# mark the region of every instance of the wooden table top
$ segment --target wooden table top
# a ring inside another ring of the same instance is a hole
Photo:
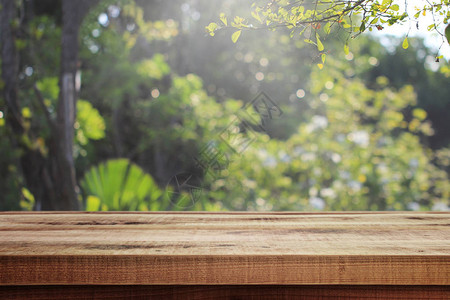
[[[450,285],[450,213],[438,212],[348,212],[326,213],[272,212],[264,213],[236,212],[52,212],[0,212],[0,285],[152,284],[290,284],[309,285],[313,284],[348,285]]]

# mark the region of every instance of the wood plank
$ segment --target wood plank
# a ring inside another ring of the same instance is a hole
[[[49,300],[60,299],[63,294],[65,300],[92,299],[137,299],[158,300],[163,299],[167,300],[206,299],[242,299],[249,300],[253,299],[264,300],[281,299],[285,300],[344,299],[403,299],[407,300],[416,299],[430,300],[435,299],[443,299],[447,300],[450,292],[450,286],[325,286],[321,285],[309,286],[275,286],[235,285],[229,286],[225,285],[205,286],[170,286],[164,285],[142,286],[91,286],[0,286],[0,299]]]
[[[82,213],[40,213],[0,213],[0,285],[34,285],[125,284],[196,284],[274,284],[389,285],[448,285],[450,276],[450,214],[430,212],[336,213],[242,213]]]

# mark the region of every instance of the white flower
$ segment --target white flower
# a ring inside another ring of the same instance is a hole
[[[349,188],[356,192],[360,191],[362,187],[362,184],[360,182],[356,181],[353,180],[348,183]]]
[[[309,203],[314,209],[323,210],[325,207],[325,201],[322,199],[318,197],[312,197],[309,199]]]
[[[341,160],[341,155],[340,155],[337,153],[333,153],[331,156],[332,161],[335,163],[339,163]]]
[[[448,205],[449,204],[447,204],[443,202],[438,202],[434,204],[432,208],[433,211],[450,211],[450,209]]]
[[[360,130],[362,131],[357,131],[349,133],[347,137],[349,140],[362,147],[367,147],[369,143],[369,134],[365,131]]]
[[[388,173],[389,170],[386,164],[385,163],[381,163],[377,165],[377,168],[380,173],[384,174]]]
[[[415,169],[419,166],[419,162],[418,159],[414,158],[413,158],[409,160],[409,164],[410,168]]]
[[[349,172],[340,170],[339,173],[339,177],[340,177],[345,180],[348,179],[350,179],[350,174]]]
[[[278,156],[280,159],[280,161],[285,162],[289,162],[291,161],[291,157],[284,151],[280,151],[278,154]]]
[[[300,146],[295,146],[293,150],[293,154],[298,155],[302,154],[306,151]]]
[[[409,210],[418,211],[420,209],[420,205],[416,202],[412,202],[407,205],[407,206]]]
[[[308,152],[306,153],[305,153],[301,155],[301,159],[304,161],[311,161],[315,159],[316,157],[317,156],[313,153]]]
[[[317,115],[316,115],[312,117],[312,122],[311,120],[314,129],[323,129],[327,127],[328,123],[327,118],[323,116]]]
[[[340,143],[344,142],[345,140],[345,135],[343,134],[340,134],[336,135],[336,141]]]
[[[312,198],[313,197],[317,196],[318,192],[317,188],[313,187],[309,190],[309,194]]]
[[[277,162],[275,158],[271,156],[268,156],[263,162],[262,164],[267,167],[275,167],[277,164]]]
[[[336,195],[333,189],[329,188],[324,188],[323,190],[322,188],[320,192],[321,196],[326,197],[334,198]]]

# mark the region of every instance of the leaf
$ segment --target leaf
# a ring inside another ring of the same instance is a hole
[[[170,73],[170,66],[167,64],[163,55],[157,52],[151,59],[146,59],[141,61],[137,63],[136,68],[139,75],[154,79],[160,80],[166,75]]]
[[[206,27],[205,27],[208,33],[212,36],[216,35],[215,34],[214,32],[218,27],[218,25],[216,23],[212,22]]]
[[[366,22],[362,22],[359,29],[361,31],[359,32],[364,32],[366,28],[365,23]]]
[[[316,33],[317,45],[319,51],[323,51],[324,49],[324,47],[321,41],[320,40],[319,34]]]
[[[417,108],[413,110],[413,116],[421,121],[424,121],[422,120],[426,119],[427,115],[426,111],[422,109],[418,108]]]
[[[323,53],[321,56],[322,63],[325,63],[326,58],[326,54]]]
[[[399,9],[399,5],[395,4],[391,6],[390,9],[396,11],[400,10]]]
[[[254,18],[260,22],[261,24],[262,22],[262,21],[258,13],[253,11],[252,10],[251,14],[253,17]]]
[[[403,49],[407,49],[409,46],[408,40],[406,36],[402,44]]]
[[[332,24],[331,22],[327,22],[325,26],[324,25],[324,30],[326,34],[330,34],[331,30],[331,26]]]
[[[234,32],[231,37],[233,43],[236,43],[239,38],[241,34],[241,30],[237,30],[239,31]]]
[[[294,28],[290,33],[290,38],[292,38],[294,36],[295,30]]]
[[[32,114],[30,109],[27,107],[23,107],[22,110],[22,116],[25,118],[31,118]]]
[[[321,63],[317,64],[317,66],[320,68],[318,69],[323,69],[323,64],[319,64]]]
[[[224,13],[220,13],[220,20],[225,24],[223,25],[227,26],[227,19]]]
[[[232,26],[238,28],[243,25],[242,24],[242,23],[244,19],[238,16],[235,16],[233,23],[232,21]]]
[[[345,46],[344,44],[344,51],[345,55],[348,55],[349,53],[349,47],[347,43]]]
[[[100,210],[101,206],[109,210],[135,210],[140,204],[145,203],[150,199],[150,203],[156,203],[158,198],[162,195],[162,192],[156,184],[151,176],[143,171],[140,167],[125,159],[113,159],[102,163],[96,167],[93,167],[85,173],[84,177],[80,183],[87,196],[87,210]]]
[[[104,138],[105,134],[105,123],[103,118],[100,114],[98,110],[93,107],[90,102],[83,100],[79,99],[77,102],[76,133],[76,138],[78,142],[83,145],[87,144],[87,139],[98,140]]]
[[[42,94],[46,99],[50,98],[51,101],[56,101],[58,97],[59,92],[58,79],[57,77],[45,77],[36,83],[37,88],[39,89]]]
[[[91,195],[90,194],[87,198],[86,203],[86,211],[98,211],[100,210],[101,202],[99,198],[95,196]]]

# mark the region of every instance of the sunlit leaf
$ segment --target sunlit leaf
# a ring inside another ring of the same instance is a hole
[[[399,5],[395,4],[391,6],[390,9],[394,11],[398,11],[399,9]]]
[[[83,179],[80,184],[88,197],[88,200],[86,209],[95,210],[104,207],[109,210],[134,210],[147,201],[154,202],[163,194],[156,184],[151,176],[143,171],[140,167],[132,163],[127,159],[112,159],[92,168],[86,172]]]
[[[23,107],[22,110],[22,116],[25,118],[31,118],[32,114],[30,108],[26,107]]]
[[[403,49],[407,49],[409,46],[408,40],[406,36],[402,44]]]
[[[82,145],[87,144],[87,139],[96,140],[102,139],[105,135],[105,123],[103,118],[100,114],[98,110],[93,107],[88,101],[82,100],[77,100],[77,113],[76,126],[77,131],[76,135],[77,139]]]
[[[101,206],[101,202],[99,198],[95,196],[91,195],[89,195],[86,200],[86,211],[99,211]]]
[[[417,108],[413,110],[413,116],[418,119],[422,121],[423,120],[427,117],[427,114],[425,110],[418,108]]]
[[[321,41],[320,40],[319,34],[316,33],[317,46],[319,51],[323,51],[324,49],[324,47]]]
[[[220,20],[225,24],[223,25],[227,26],[227,19],[224,13],[220,13]]]
[[[253,17],[254,18],[260,22],[262,23],[262,22],[261,18],[257,12],[252,11],[251,14]]]
[[[216,23],[212,22],[207,26],[206,25],[206,29],[208,33],[212,36],[216,35],[215,34],[215,30],[219,27],[218,26]]]
[[[344,47],[344,51],[345,55],[348,55],[349,53],[349,48],[348,44],[345,44]]]
[[[166,75],[170,73],[170,69],[169,65],[165,61],[164,55],[157,53],[150,59],[146,59],[141,61],[137,64],[136,69],[139,75],[145,76],[151,78],[160,80]]]
[[[239,38],[241,34],[241,30],[237,30],[239,31],[234,32],[231,37],[233,43],[236,43]]]
[[[324,25],[324,30],[326,34],[329,34],[331,31],[331,27],[332,23],[331,22],[327,22],[325,26]]]
[[[44,98],[54,101],[56,101],[58,97],[59,92],[58,79],[57,77],[45,77],[37,82],[36,85],[39,90],[42,94]]]

